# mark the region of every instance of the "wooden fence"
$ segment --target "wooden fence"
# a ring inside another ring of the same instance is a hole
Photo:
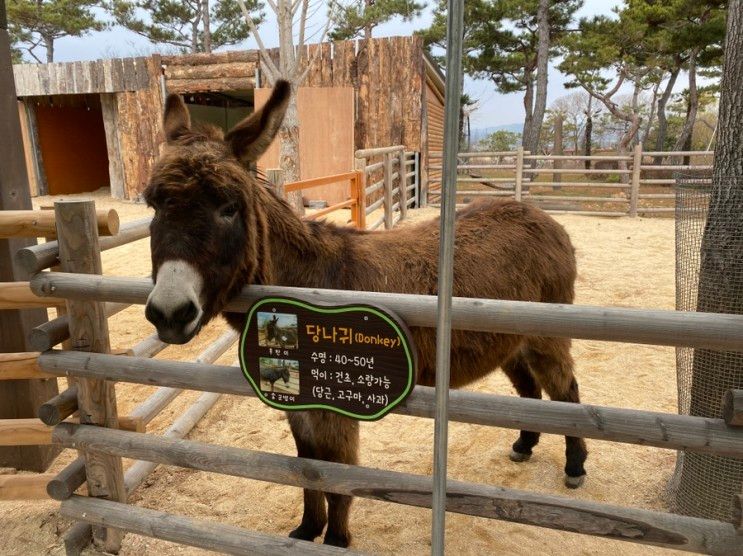
[[[349,182],[349,191],[347,200],[324,208],[305,216],[305,220],[315,220],[337,211],[349,208],[351,209],[351,221],[358,229],[366,229],[366,220],[364,186],[364,174],[359,171],[352,171],[340,174],[308,179],[284,184],[281,169],[269,169],[267,173],[267,178],[273,185],[278,195],[283,198],[287,192],[301,191],[315,187],[344,182]]]
[[[365,213],[368,217],[381,211],[381,215],[368,225],[366,229],[373,230],[383,225],[385,229],[390,229],[406,216],[407,210],[412,206],[419,206],[419,153],[405,150],[403,145],[359,150],[355,152],[356,169],[364,174],[367,185],[365,189],[366,203]]]
[[[588,156],[572,155],[538,155],[523,150],[496,152],[468,152],[459,154],[457,196],[460,203],[474,198],[491,196],[510,198],[534,203],[551,212],[575,212],[587,215],[606,216],[631,216],[670,213],[675,211],[673,186],[675,173],[711,171],[712,151],[680,151],[670,152],[644,151],[639,144],[631,154],[622,155],[606,154]],[[439,178],[427,181],[426,192],[433,205],[440,201],[441,183]],[[441,152],[433,152],[431,156],[430,175],[441,175]],[[694,163],[685,163],[683,159],[703,159]]]
[[[47,301],[32,294],[28,282],[0,284],[0,308],[53,307],[60,309],[58,316],[32,330],[29,341],[35,352],[0,353],[0,380],[48,379],[57,377],[39,370],[38,361],[39,353],[70,339],[70,319],[65,308],[65,299],[52,297]],[[78,423],[78,386],[72,382],[67,389],[40,407],[37,418],[0,420],[0,445],[51,445],[53,426],[62,422]],[[74,481],[79,480],[78,486],[85,481],[84,459],[80,458],[61,472],[62,484],[56,474],[16,475],[0,476],[0,500],[58,498],[61,492],[67,492]],[[53,210],[36,211],[0,211],[0,236],[16,235],[57,237],[57,219]],[[115,211],[96,211],[97,232],[109,236],[100,240],[100,251],[113,248],[148,236],[149,217],[119,226],[119,219]],[[118,429],[144,432],[151,421],[181,393],[180,389],[160,388],[128,415],[118,417]],[[30,271],[52,265],[58,266],[59,241],[55,239],[17,252],[16,258]],[[188,433],[198,420],[217,400],[209,398],[198,402],[165,433],[169,437],[181,437]],[[116,351],[121,355],[140,357],[152,357],[168,346],[153,334],[129,349]],[[228,331],[198,357],[195,362],[212,363],[238,339],[235,333]],[[129,492],[138,486],[154,468],[150,462],[136,464],[125,474],[125,485]],[[90,538],[91,528],[87,525],[71,531],[72,545]],[[128,303],[104,304],[103,311],[106,319],[129,307]]]
[[[120,466],[120,457],[165,464],[422,507],[431,507],[432,477],[292,457],[150,435],[87,424],[59,423],[51,433],[54,443],[84,451],[86,459],[97,458],[100,485],[105,486],[108,500],[73,493],[82,483],[82,473],[62,473],[58,479],[62,515],[98,526],[117,528],[107,533],[108,548],[115,551],[120,540],[115,531],[127,530],[179,543],[238,554],[284,554],[293,552],[312,554],[349,554],[339,549],[257,533],[125,505],[126,497],[113,487],[126,482]],[[743,551],[743,523],[728,523],[458,481],[447,482],[447,511],[632,542],[711,554],[734,554]],[[743,428],[732,426],[741,421],[740,408],[727,420],[457,391],[451,392],[450,420],[722,455],[743,459]],[[451,326],[455,329],[693,347],[743,351],[743,316],[608,308],[480,299],[453,298]],[[41,372],[74,377],[81,385],[111,385],[110,380],[251,396],[253,392],[238,367],[156,360],[99,353],[53,350],[41,354],[36,361]],[[153,287],[150,279],[112,278],[88,274],[50,272],[37,274],[31,281],[32,290],[39,296],[58,295],[87,310],[70,311],[70,326],[73,330],[92,311],[105,312],[104,302],[144,304]],[[409,326],[436,326],[436,296],[257,286],[249,286],[228,304],[227,310],[245,312],[255,300],[266,295],[288,295],[314,302],[383,304],[401,316]],[[433,389],[419,386],[395,413],[432,418],[435,408]],[[115,408],[78,397],[78,402],[87,404],[86,414],[98,416],[94,424],[103,425],[116,421]],[[85,244],[81,230],[70,230],[67,240],[78,245]],[[93,247],[80,262],[97,256]],[[741,392],[730,396],[740,400]]]

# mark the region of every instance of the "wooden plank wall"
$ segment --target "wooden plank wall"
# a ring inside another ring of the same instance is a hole
[[[132,91],[148,88],[154,76],[160,74],[151,74],[149,62],[152,58],[138,57],[89,61],[43,64],[13,64],[13,70],[18,97],[69,94],[81,94]]]
[[[160,148],[164,141],[164,133],[162,124],[163,100],[159,80],[152,79],[148,88],[133,91],[121,92],[116,95],[115,111],[117,122],[105,123],[106,113],[110,115],[112,111],[104,111],[104,125],[109,129],[114,128],[118,136],[118,147],[124,188],[124,198],[133,200],[137,199],[147,185],[151,167],[159,156]],[[159,55],[147,59],[148,70],[153,75],[159,74],[161,62]],[[109,136],[109,147],[116,147]]]
[[[444,100],[430,83],[427,83],[425,92],[426,120],[426,128],[427,149],[422,149],[425,155],[423,164],[425,168],[430,168],[428,152],[443,152],[444,136]],[[442,175],[442,170],[429,170],[427,176],[430,181],[430,188],[440,190]],[[441,160],[437,159],[434,164],[441,165]]]
[[[258,60],[258,51],[229,51],[231,52],[208,54],[203,53],[179,56],[167,56],[162,58],[167,91],[171,93],[182,93],[254,89],[255,85],[255,76]]]
[[[312,45],[308,49],[308,59],[312,57],[318,47],[322,50],[303,87],[353,87],[356,92],[355,148],[359,149],[404,144],[408,150],[421,150],[422,137],[424,72],[423,43],[418,36],[379,38],[368,41],[345,41]],[[271,55],[275,61],[278,57],[278,50],[272,50]]]
[[[298,109],[300,125],[300,179],[307,179],[348,172],[354,168],[354,90],[349,87],[332,87],[322,88],[300,87],[298,91]],[[312,200],[325,200],[331,205],[349,199],[349,184],[347,180],[341,183],[315,187],[303,191],[303,197]],[[271,145],[258,162],[259,169],[264,170],[278,167],[279,155],[279,140],[274,140]],[[255,104],[256,110],[264,105],[270,95],[271,89],[255,89]]]

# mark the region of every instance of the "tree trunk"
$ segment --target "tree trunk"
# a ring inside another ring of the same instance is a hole
[[[279,164],[284,174],[284,183],[289,183],[301,180],[299,146],[299,123],[297,105],[297,88],[293,86],[292,93],[279,134],[280,143],[279,152]],[[304,214],[304,209],[301,191],[287,193],[288,200],[298,214]]]
[[[45,43],[46,55],[47,63],[54,63],[54,38],[50,35],[43,35],[44,45]]]
[[[651,104],[651,109],[645,128],[639,141],[643,146],[645,148],[644,146],[651,131],[653,122],[655,118],[656,113],[656,101],[658,97],[658,93],[660,82],[658,82],[653,89],[653,96]]]
[[[699,277],[697,311],[743,314],[743,256],[743,236],[740,232],[740,216],[743,212],[743,131],[743,0],[731,0],[728,11],[727,33],[721,85],[718,134],[714,157],[713,175],[707,220],[702,241]],[[732,496],[740,493],[743,480],[743,461],[685,452],[680,469],[680,480],[677,501],[683,508],[684,499],[693,499],[695,508],[699,493],[704,493],[699,506],[704,507],[704,501],[717,500],[719,508],[718,514],[700,516],[724,520],[730,518]],[[726,390],[743,388],[742,354],[698,349],[694,351],[692,371],[690,415],[719,418],[721,414],[720,403]]]
[[[586,115],[585,133],[584,156],[591,156],[592,150],[592,141],[593,119],[592,107],[593,97],[589,93],[588,98],[588,105],[585,113]],[[591,161],[587,159],[584,165],[586,169],[591,169]]]
[[[655,148],[656,151],[664,151],[668,125],[666,113],[666,107],[671,95],[681,68],[681,63],[679,59],[676,67],[672,71],[665,89],[657,104],[658,129]],[[656,157],[655,164],[661,164],[663,157]]]
[[[525,81],[526,83],[523,101],[525,112],[524,126],[522,132],[522,145],[527,151],[531,134],[533,119],[534,91],[534,85],[531,71],[525,70]]]
[[[538,149],[543,121],[546,108],[547,95],[549,51],[550,43],[549,0],[540,0],[537,13],[538,33],[536,94],[534,102],[530,132],[526,149],[535,154]]]
[[[694,49],[690,54],[688,71],[689,75],[689,100],[687,117],[682,131],[677,140],[673,150],[677,151],[683,149],[685,144],[692,134],[698,110],[698,102],[699,102],[696,78],[696,58],[698,54],[698,49]]]
[[[211,53],[212,49],[211,40],[210,19],[209,8],[209,0],[202,0],[201,8],[202,12],[202,18],[204,26],[203,39],[203,51],[207,53]]]

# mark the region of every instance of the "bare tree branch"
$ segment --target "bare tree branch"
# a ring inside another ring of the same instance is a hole
[[[244,0],[237,0],[241,10],[258,45],[261,57],[270,75],[268,76],[273,84],[281,75],[279,70],[271,59],[258,31],[256,26],[249,13],[245,4]]]
[[[331,19],[329,16],[326,23],[320,40],[313,54],[311,59],[309,59],[307,64],[304,70],[300,76],[296,81],[297,86],[304,82],[312,66],[316,61],[319,57],[322,50],[322,45],[329,31],[331,23]]]

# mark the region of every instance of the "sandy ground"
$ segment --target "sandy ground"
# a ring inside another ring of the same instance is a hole
[[[544,435],[530,462],[518,465],[506,458],[517,431],[454,423],[450,425],[449,477],[466,481],[530,490],[647,509],[665,510],[664,491],[674,467],[675,453],[658,449],[589,440],[588,478],[582,490],[570,491],[563,486],[564,443],[561,437]],[[555,218],[567,228],[576,246],[579,265],[577,304],[668,309],[674,308],[674,221],[663,219],[612,219],[559,215]],[[300,521],[302,493],[296,488],[164,466],[160,466],[131,499],[137,505],[281,535],[287,534]],[[573,348],[583,401],[594,404],[674,412],[676,407],[674,349],[576,340]],[[665,550],[454,514],[447,515],[447,552],[454,554],[671,554]],[[224,396],[188,437],[195,440],[294,455],[294,446],[284,415],[250,398]],[[353,547],[371,554],[429,554],[430,511],[357,498],[352,511]],[[420,474],[432,473],[433,420],[391,415],[381,421],[361,424],[362,465]],[[64,554],[61,537],[71,524],[56,513],[56,501],[0,502],[0,555]],[[105,274],[143,276],[150,274],[147,239],[103,254]],[[110,319],[112,348],[129,347],[150,334],[153,328],[144,320],[142,307],[134,307]],[[121,554],[201,554],[205,551],[135,535],[126,535]],[[197,339],[185,346],[168,348],[157,357],[182,360],[192,359],[219,335],[225,324],[217,321],[206,327]],[[155,388],[119,383],[116,387],[120,414],[127,414]],[[175,401],[151,424],[150,431],[158,434],[199,395],[188,392]],[[97,205],[116,207],[123,222],[146,215],[147,209],[141,205],[113,201],[96,194]],[[496,373],[471,386],[471,390],[514,395],[514,391],[501,373]],[[75,457],[69,450],[60,456],[50,471],[58,471]],[[429,217],[434,211],[411,211],[411,220]],[[218,361],[229,364],[235,360],[235,346]],[[36,203],[48,203],[50,198],[39,198]]]

